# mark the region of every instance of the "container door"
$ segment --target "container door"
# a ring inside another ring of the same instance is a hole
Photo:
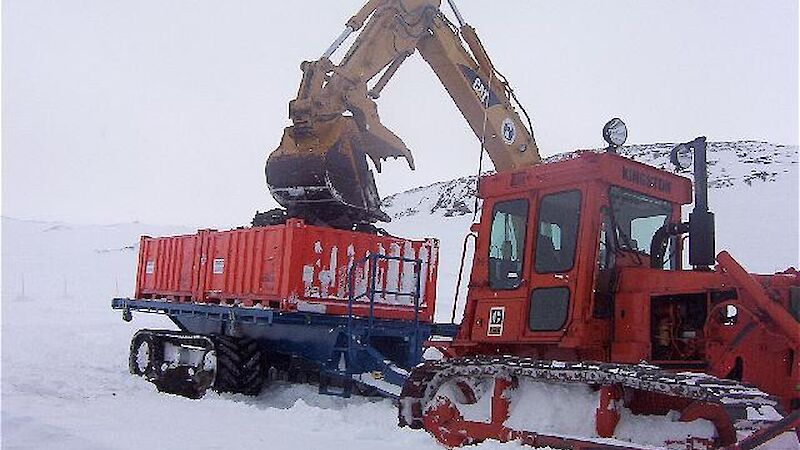
[[[569,320],[576,291],[577,275],[577,246],[579,235],[582,195],[579,189],[541,194],[532,229],[534,246],[528,297],[528,311],[525,335],[544,341],[556,340],[561,336]]]

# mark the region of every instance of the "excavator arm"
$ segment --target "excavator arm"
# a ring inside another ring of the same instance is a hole
[[[515,100],[513,91],[503,76],[496,70],[472,26],[462,22],[457,29],[440,12],[434,18],[430,27],[430,36],[420,40],[417,47],[424,60],[429,64],[457,106],[493,162],[497,171],[512,170],[540,163],[540,155],[532,134],[530,120],[526,125],[512,104]],[[468,45],[470,53],[463,47],[461,37]],[[524,114],[524,109],[517,104]]]
[[[318,60],[301,63],[303,76],[296,98],[289,103],[289,115],[294,125],[285,129],[280,145],[269,157],[266,166],[267,183],[275,199],[287,209],[290,216],[301,217],[311,223],[349,229],[356,225],[391,220],[380,209],[380,199],[366,157],[370,158],[379,173],[383,159],[404,157],[413,171],[414,165],[412,154],[403,141],[381,123],[375,100],[405,60],[417,50],[432,68],[482,144],[499,172],[538,163],[540,158],[533,136],[513,106],[514,94],[506,81],[496,70],[472,27],[465,23],[451,2],[461,25],[455,26],[441,13],[439,0],[370,0],[347,22],[345,30]],[[330,57],[347,37],[358,30],[362,30],[338,65],[332,63]],[[371,88],[367,86],[380,75]]]

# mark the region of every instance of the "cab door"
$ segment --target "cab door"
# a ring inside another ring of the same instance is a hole
[[[524,336],[530,340],[540,342],[556,342],[563,334],[571,318],[576,295],[578,276],[578,245],[580,237],[581,212],[583,201],[583,195],[580,189],[545,191],[539,193],[536,211],[530,229],[532,235],[533,255],[529,278],[527,318]]]
[[[484,219],[490,225],[486,233],[479,236],[480,243],[476,249],[473,267],[473,283],[470,287],[468,302],[475,303],[475,311],[470,328],[470,341],[475,342],[518,342],[524,332],[518,319],[524,315],[527,301],[528,285],[525,275],[530,269],[530,217],[535,204],[532,193],[519,193],[519,194],[495,200],[485,206]]]

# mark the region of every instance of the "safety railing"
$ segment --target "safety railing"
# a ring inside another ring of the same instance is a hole
[[[409,297],[413,299],[414,316],[413,321],[413,335],[409,344],[412,361],[418,361],[420,357],[420,323],[419,318],[420,312],[421,292],[424,262],[418,259],[378,254],[373,254],[353,262],[348,269],[347,281],[348,285],[348,299],[347,340],[346,349],[348,363],[354,360],[355,354],[354,341],[355,337],[354,328],[354,306],[357,300],[367,297],[369,304],[369,312],[367,316],[367,325],[361,344],[369,345],[373,330],[375,326],[375,310],[376,296],[382,296]],[[389,280],[382,280],[387,286],[378,288],[378,264],[380,260],[395,261],[401,266],[398,270],[397,286],[398,290],[390,290],[388,284]],[[402,291],[402,274],[405,270],[404,264],[413,263],[413,289],[407,292]],[[358,268],[366,268],[365,274],[368,279],[366,289],[360,293],[356,293],[355,279]],[[348,373],[350,364],[346,364]]]

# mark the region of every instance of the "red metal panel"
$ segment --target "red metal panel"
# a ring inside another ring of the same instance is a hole
[[[194,250],[199,238],[195,235],[186,235],[163,238],[142,237],[140,241],[139,266],[137,273],[136,296],[145,298],[160,297],[180,300],[190,298],[193,290]]]
[[[139,250],[137,272],[136,278],[135,297],[138,298],[143,298],[143,292],[145,288],[147,280],[145,276],[145,266],[146,262],[147,246],[150,238],[147,236],[141,236],[139,244]]]
[[[280,265],[283,255],[283,237],[285,230],[283,226],[275,226],[249,229],[244,229],[209,233],[206,239],[208,243],[202,255],[207,260],[203,272],[205,281],[196,298],[214,302],[242,304],[249,307],[258,304],[266,306],[277,306],[281,299],[279,288],[282,274]]]
[[[359,296],[368,292],[373,276],[367,263],[355,264],[371,255],[375,254],[412,259],[421,259],[423,276],[421,280],[420,319],[431,322],[435,305],[438,240],[411,240],[303,225],[301,221],[291,221],[286,225],[292,231],[291,253],[291,264],[288,269],[289,283],[287,308],[340,314],[346,313],[348,298],[348,268],[353,267],[352,283],[355,294]],[[408,319],[413,318],[413,298],[407,295],[417,289],[413,263],[391,260],[379,260],[374,275],[375,291],[387,291],[391,293],[376,293],[374,308],[376,317]],[[364,295],[355,302],[355,312],[359,315],[368,315],[369,297]]]
[[[592,180],[598,180],[648,194],[677,204],[687,204],[691,202],[691,180],[672,174],[612,153],[596,153],[587,151],[574,154],[571,159],[554,163],[531,166],[517,171],[506,171],[482,178],[479,187],[480,198],[490,198],[547,187],[570,187],[576,184]]]
[[[215,232],[209,234],[209,244],[206,252],[203,256],[205,260],[204,272],[206,276],[205,290],[204,295],[208,297],[220,298],[225,286],[225,267],[228,257],[230,234]]]

